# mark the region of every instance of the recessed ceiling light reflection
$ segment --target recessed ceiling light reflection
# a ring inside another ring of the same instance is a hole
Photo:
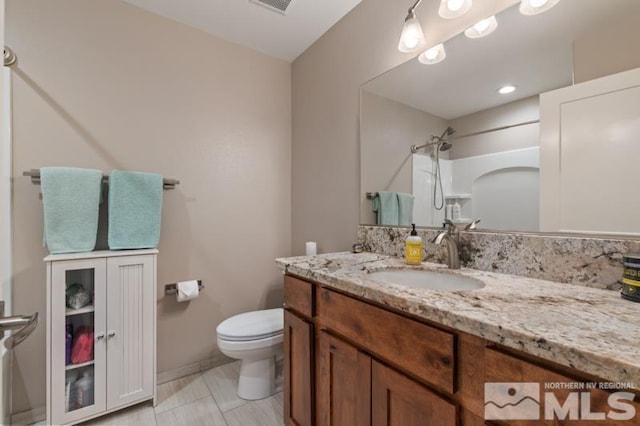
[[[496,91],[501,94],[508,94],[513,92],[516,90],[516,86],[512,85],[506,85],[504,86],[503,86]]]

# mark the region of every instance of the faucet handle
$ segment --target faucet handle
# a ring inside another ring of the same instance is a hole
[[[445,217],[444,221],[447,226],[448,224],[448,232],[454,233],[458,231],[458,226],[449,219]]]
[[[477,228],[477,224],[482,220],[479,218],[478,218],[473,221],[465,226],[464,229],[466,231],[474,230]]]

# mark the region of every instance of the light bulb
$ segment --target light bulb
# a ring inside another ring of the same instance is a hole
[[[419,62],[426,64],[434,64],[440,62],[446,58],[446,52],[442,43],[441,43],[421,53],[418,57]]]
[[[431,60],[435,59],[438,55],[438,50],[434,48],[430,49],[425,52],[425,57],[430,60]]]
[[[484,32],[485,31],[489,28],[490,24],[490,23],[489,19],[484,19],[475,24],[473,27],[476,30],[480,33]]]
[[[441,0],[438,12],[441,17],[447,19],[451,19],[456,18],[464,14],[471,8],[472,4],[472,0]]]
[[[491,16],[478,22],[464,32],[467,37],[472,38],[478,38],[483,37],[491,33],[496,30],[498,24],[495,16]]]
[[[448,0],[447,2],[447,6],[450,11],[455,12],[459,11],[462,7],[464,3],[464,0]]]
[[[521,0],[519,9],[522,14],[527,15],[535,15],[546,11],[550,9],[556,5],[560,0]]]

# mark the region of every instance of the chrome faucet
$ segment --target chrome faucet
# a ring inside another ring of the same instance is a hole
[[[449,219],[445,219],[446,230],[437,235],[432,242],[440,246],[444,240],[447,244],[447,251],[448,255],[447,264],[450,269],[460,269],[459,245],[460,243],[460,228]],[[475,230],[481,219],[477,219],[465,226],[464,230],[467,231]]]
[[[447,262],[449,269],[460,269],[460,262],[456,238],[450,228],[437,235],[433,241],[436,244],[440,245],[444,241],[446,241],[447,245],[448,258]],[[454,225],[455,229],[458,228]]]

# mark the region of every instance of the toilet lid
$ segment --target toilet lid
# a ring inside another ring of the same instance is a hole
[[[280,308],[266,310],[254,311],[236,315],[227,319],[218,325],[216,329],[218,337],[225,340],[234,341],[239,341],[256,340],[277,335],[283,333],[283,309]]]

